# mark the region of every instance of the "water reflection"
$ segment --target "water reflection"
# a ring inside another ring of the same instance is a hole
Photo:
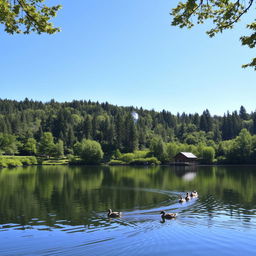
[[[180,221],[191,222],[192,218],[205,220],[210,227],[212,222],[218,220],[220,225],[232,226],[234,221],[240,220],[246,228],[255,220],[256,208],[255,189],[256,179],[256,167],[201,167],[197,168],[151,167],[86,167],[51,166],[49,167],[33,167],[10,169],[4,169],[0,171],[0,230],[15,229],[29,229],[35,227],[39,230],[49,230],[58,228],[68,232],[77,232],[91,229],[95,230],[99,227],[113,227],[111,221],[106,218],[106,210],[110,208],[124,212],[124,217],[117,221],[115,219],[115,224],[127,226],[149,221],[159,220],[159,210],[169,209],[179,213]],[[177,203],[178,195],[196,189],[200,195],[198,200],[182,204]],[[76,226],[74,230],[67,227]]]

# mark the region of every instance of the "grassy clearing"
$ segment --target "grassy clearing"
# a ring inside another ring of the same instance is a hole
[[[62,159],[54,158],[46,158],[38,157],[37,160],[38,160],[38,164],[43,165],[67,165],[69,162],[68,158],[60,158]]]

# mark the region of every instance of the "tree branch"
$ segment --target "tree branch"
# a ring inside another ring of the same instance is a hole
[[[228,24],[224,25],[219,27],[219,29],[224,29],[231,26],[238,21],[241,17],[242,16],[250,9],[254,1],[255,0],[250,0],[249,4],[245,10],[239,15],[238,16],[238,17]],[[241,2],[238,0],[237,3]]]

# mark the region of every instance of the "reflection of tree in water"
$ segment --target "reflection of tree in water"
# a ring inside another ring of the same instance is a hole
[[[137,208],[143,209],[153,207],[169,198],[165,195],[155,191],[171,191],[184,192],[196,189],[200,194],[199,202],[200,208],[193,208],[193,212],[208,214],[210,218],[222,210],[229,212],[230,216],[240,217],[248,222],[256,207],[256,189],[254,185],[256,181],[256,172],[254,167],[199,167],[193,180],[183,180],[184,175],[191,173],[191,169],[175,169],[171,167],[130,167],[126,166],[116,167],[85,167],[52,166],[48,167],[36,167],[18,168],[10,170],[4,169],[0,171],[0,223],[19,223],[26,226],[34,217],[44,221],[49,226],[54,226],[58,220],[66,220],[69,225],[91,224],[96,225],[104,224],[106,210],[110,208],[121,210],[131,210]],[[37,225],[37,221],[32,221],[32,225]]]

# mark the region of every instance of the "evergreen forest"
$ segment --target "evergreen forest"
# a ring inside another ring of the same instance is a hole
[[[71,159],[77,157],[91,159],[89,163],[111,162],[116,163],[141,163],[141,159],[147,159],[155,163],[165,163],[172,162],[175,155],[181,151],[192,152],[197,155],[202,163],[256,163],[256,112],[248,113],[242,105],[239,111],[227,112],[223,116],[211,115],[207,109],[201,114],[196,113],[192,114],[182,113],[174,114],[165,110],[159,112],[154,110],[147,110],[142,108],[114,106],[108,103],[101,103],[82,100],[62,103],[52,100],[46,103],[26,99],[22,101],[0,99],[0,155],[62,157],[67,156]],[[93,155],[88,154],[89,150],[99,152]]]

